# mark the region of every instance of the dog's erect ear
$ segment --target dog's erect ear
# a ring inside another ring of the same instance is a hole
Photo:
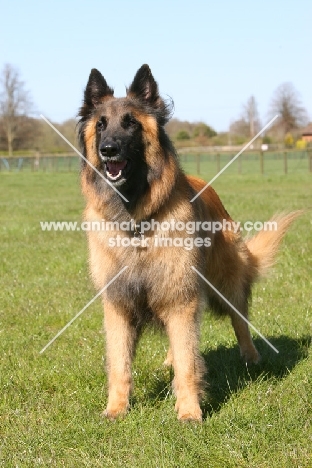
[[[136,99],[148,108],[148,112],[152,112],[160,125],[165,125],[170,118],[173,106],[173,101],[166,102],[160,97],[157,83],[154,78],[148,65],[145,64],[138,70],[131,85],[127,90],[127,95]]]
[[[144,64],[137,72],[132,83],[127,91],[128,96],[130,94],[147,104],[157,107],[160,105],[161,101],[158,90],[158,86],[154,78],[148,65]]]
[[[87,115],[100,103],[102,98],[108,96],[113,96],[114,90],[108,86],[106,81],[101,73],[96,69],[92,69],[89,78],[84,94],[84,98],[83,105],[80,110],[79,115],[83,117]]]
[[[92,69],[89,78],[85,91],[84,98],[85,103],[90,106],[96,106],[104,96],[113,96],[114,90],[108,86],[106,81],[101,73],[96,69]]]

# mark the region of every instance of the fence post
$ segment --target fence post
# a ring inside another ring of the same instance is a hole
[[[238,173],[241,174],[242,172],[242,157],[244,156],[240,155],[238,158]]]
[[[312,151],[310,150],[308,150],[309,167],[309,171],[312,172]]]
[[[198,153],[196,153],[196,162],[197,174],[200,174],[200,154]]]
[[[218,152],[216,156],[217,156],[216,160],[217,158],[217,173],[221,172],[220,171],[220,155]]]
[[[263,176],[264,170],[264,164],[263,151],[260,151],[260,172]]]
[[[53,155],[52,158],[52,164],[53,170],[54,172],[58,172],[58,157],[57,155]]]
[[[284,151],[284,172],[286,175],[288,171],[287,158],[287,153],[288,152]]]
[[[37,171],[39,171],[40,167],[40,153],[37,149],[35,153],[34,165],[34,169]]]

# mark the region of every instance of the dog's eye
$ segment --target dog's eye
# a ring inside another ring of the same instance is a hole
[[[135,127],[137,124],[137,122],[135,118],[130,114],[126,114],[123,118],[122,122],[122,126],[125,128]]]
[[[107,125],[107,121],[105,117],[103,117],[97,122],[96,127],[98,131],[102,131],[106,129]]]

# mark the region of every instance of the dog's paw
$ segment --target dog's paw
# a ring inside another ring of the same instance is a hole
[[[256,348],[250,348],[241,352],[241,356],[245,363],[249,365],[256,364],[258,364],[259,363],[261,359],[261,355],[259,353]]]
[[[120,405],[118,406],[107,406],[107,408],[102,412],[102,416],[110,420],[110,421],[114,421],[114,420],[123,418],[127,413],[128,411],[128,405]]]
[[[182,422],[196,422],[201,423],[202,421],[202,415],[200,411],[200,414],[195,414],[189,413],[178,415],[178,420]]]
[[[199,404],[194,404],[196,403],[190,404],[182,403],[178,404],[178,401],[175,406],[175,408],[178,414],[178,420],[182,422],[202,422],[202,412],[200,407]]]

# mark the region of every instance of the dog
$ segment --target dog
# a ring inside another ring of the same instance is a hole
[[[208,235],[203,223],[233,223],[214,189],[202,180],[185,174],[181,168],[177,154],[164,128],[171,115],[172,105],[160,97],[158,86],[148,65],[143,65],[137,72],[124,98],[115,98],[113,90],[99,71],[92,68],[84,94],[83,103],[79,111],[78,136],[84,158],[81,169],[81,187],[86,200],[84,220],[90,223],[110,223],[110,229],[89,229],[88,237],[90,271],[95,287],[99,290],[105,286],[102,296],[104,308],[104,326],[106,338],[106,357],[108,377],[108,402],[104,415],[112,420],[124,415],[129,407],[129,397],[132,386],[131,367],[136,345],[145,324],[152,321],[160,324],[168,334],[170,345],[165,363],[173,366],[174,374],[173,387],[176,398],[175,407],[179,420],[202,421],[201,401],[205,368],[199,349],[200,312],[207,306],[218,314],[229,314],[238,341],[242,358],[249,363],[258,363],[260,356],[253,343],[247,323],[237,313],[234,308],[247,318],[249,299],[252,285],[273,263],[280,241],[297,214],[292,213],[274,218],[279,228],[274,231],[261,231],[247,241],[242,238],[240,230],[235,233],[233,229],[211,230]],[[193,231],[182,230],[180,226],[196,226]]]

